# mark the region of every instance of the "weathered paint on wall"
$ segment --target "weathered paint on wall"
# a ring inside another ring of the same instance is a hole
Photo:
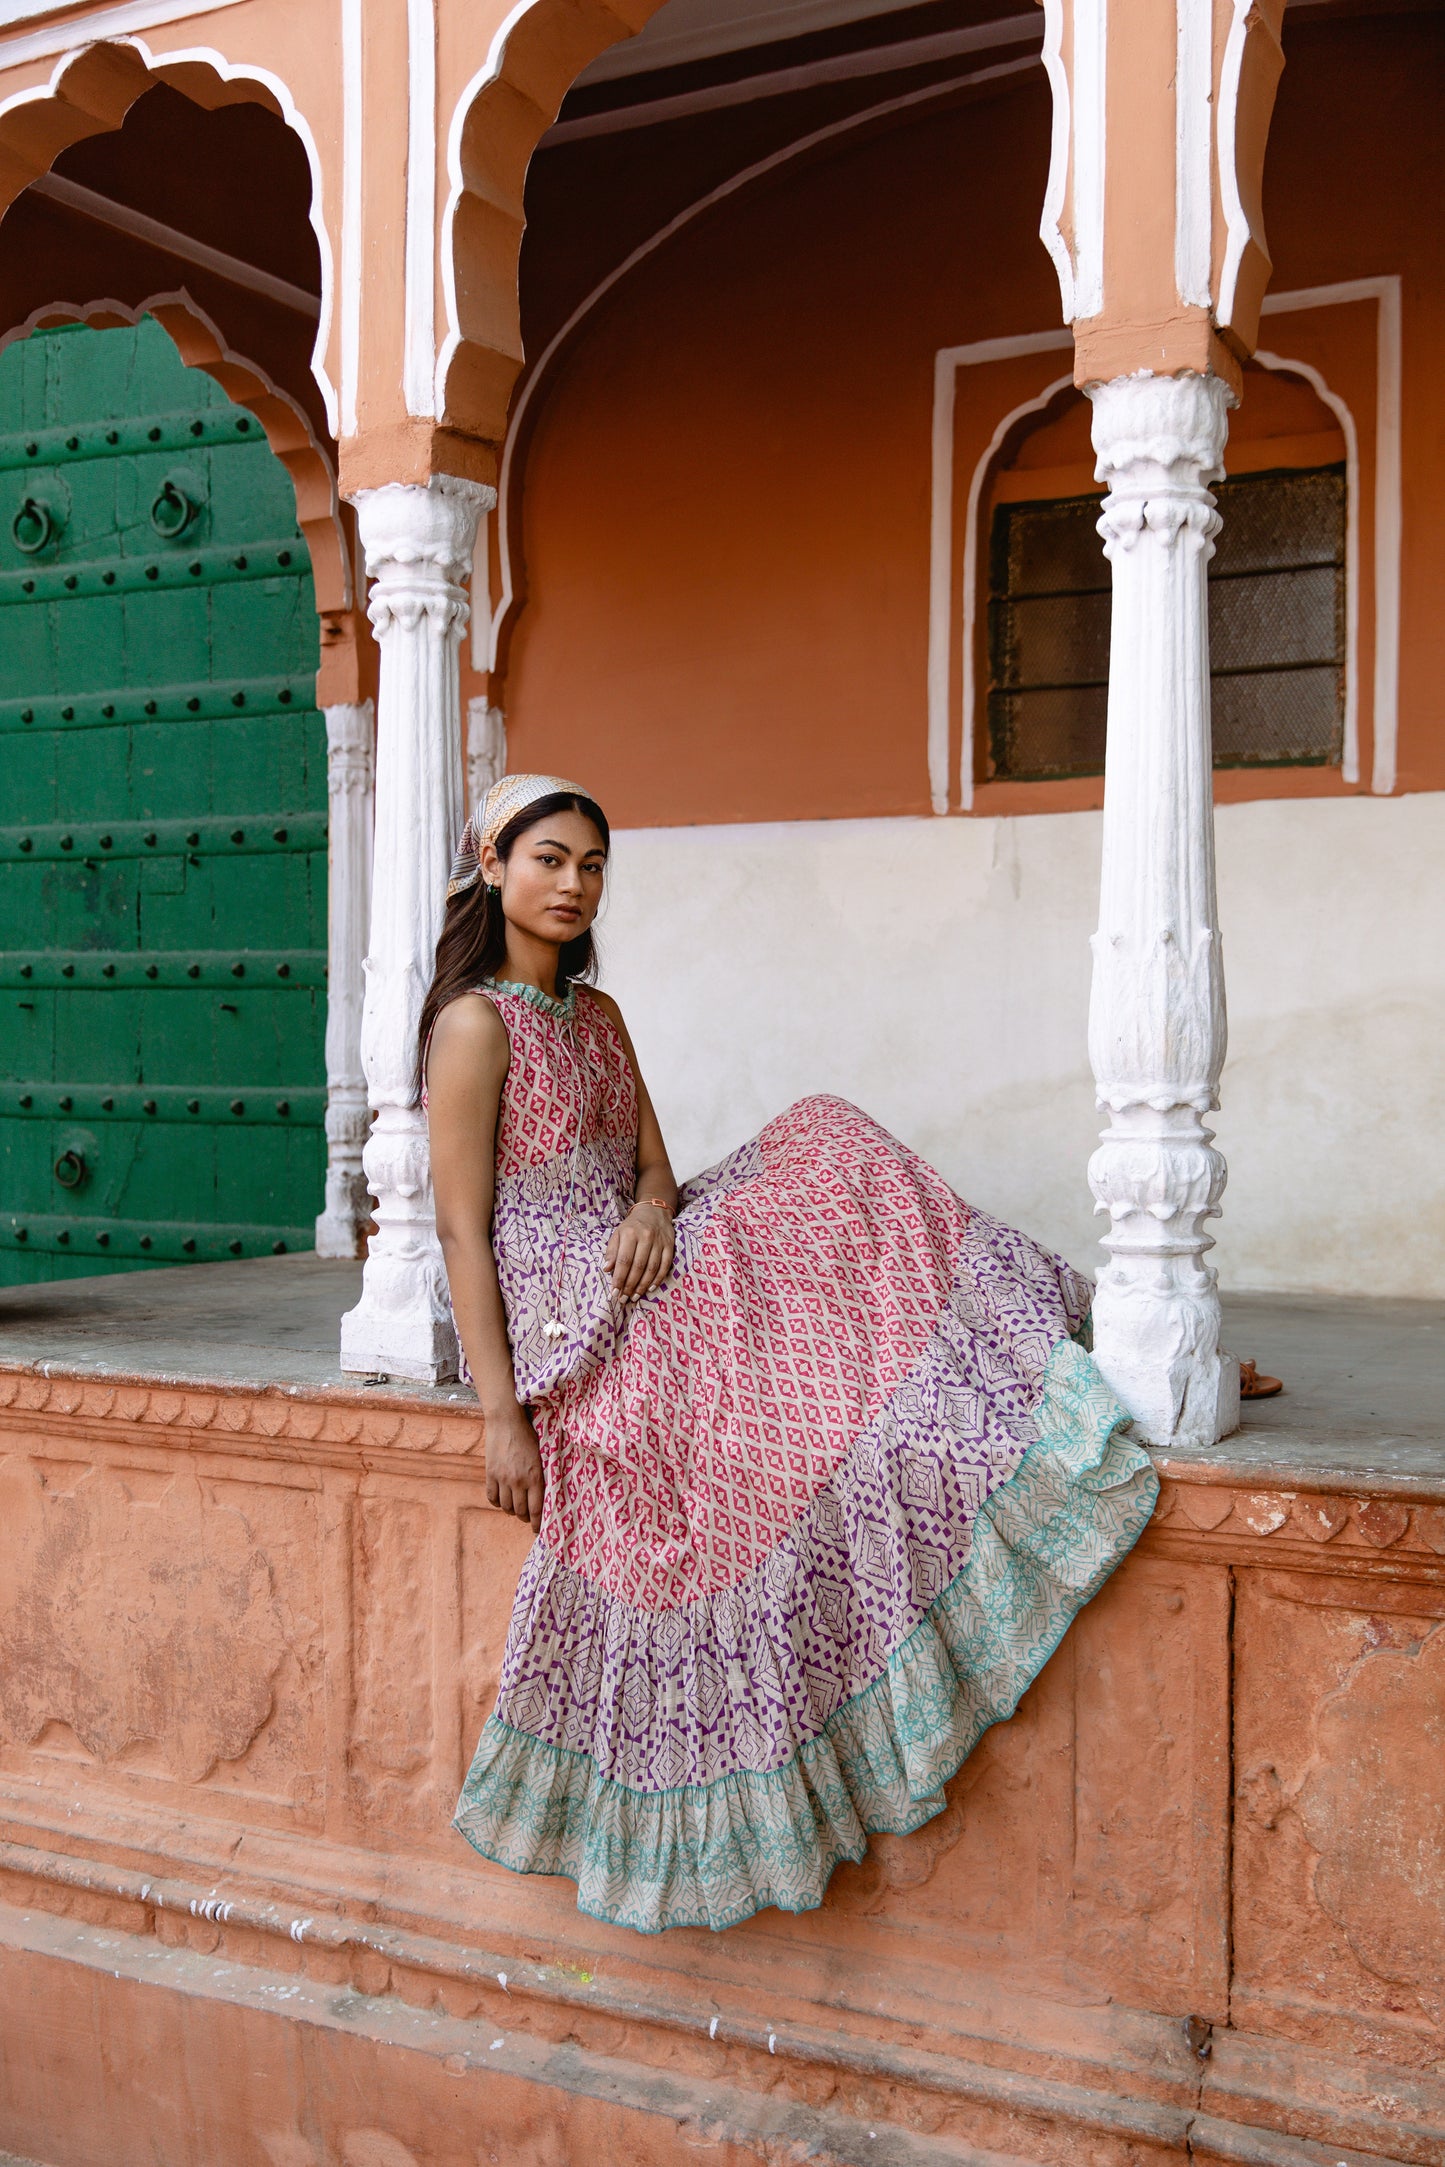
[[[785,823],[621,832],[601,936],[605,983],[623,1003],[679,1174],[706,1165],[796,1096],[826,1088],[857,1100],[922,1152],[971,1200],[1024,1226],[1091,1271],[1101,1260],[1085,1170],[1099,1126],[1087,1064],[1088,940],[1097,916],[1100,816],[1089,812],[1036,818]],[[1445,1293],[1445,1175],[1421,1142],[1438,1131],[1445,1102],[1445,951],[1439,888],[1445,856],[1445,794],[1396,801],[1262,802],[1218,810],[1219,893],[1229,994],[1230,1044],[1217,1131],[1231,1168],[1214,1260],[1228,1286],[1410,1295]]]

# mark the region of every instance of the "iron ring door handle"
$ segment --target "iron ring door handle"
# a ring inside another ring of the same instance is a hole
[[[55,523],[50,507],[42,500],[32,496],[27,496],[14,516],[11,525],[12,536],[18,549],[28,555],[37,554],[55,535]]]
[[[54,1163],[54,1176],[63,1188],[74,1190],[85,1180],[88,1169],[82,1153],[72,1148],[61,1153]]]
[[[199,507],[195,501],[174,477],[166,477],[150,508],[150,524],[163,539],[177,539],[190,524]]]

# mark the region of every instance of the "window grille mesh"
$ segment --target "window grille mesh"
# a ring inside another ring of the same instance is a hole
[[[1216,486],[1222,526],[1208,575],[1215,766],[1333,764],[1341,759],[1345,686],[1345,474],[1343,466],[1245,476]],[[1110,608],[1109,570],[1096,529],[1100,499],[1092,496],[1049,502],[1003,504],[995,511],[990,550],[988,741],[989,773],[999,779],[1035,780],[1101,773],[1104,763]]]

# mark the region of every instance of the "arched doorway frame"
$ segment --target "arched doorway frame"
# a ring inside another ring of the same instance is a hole
[[[0,333],[0,353],[37,330],[74,322],[97,328],[137,325],[148,314],[162,326],[184,363],[209,375],[235,404],[257,416],[271,450],[290,476],[296,500],[297,520],[310,550],[318,616],[348,612],[354,601],[354,579],[333,464],[299,402],[277,384],[262,367],[231,348],[215,320],[183,287],[151,294],[134,305],[108,296],[81,303],[58,299],[38,306],[22,323]]]
[[[320,311],[310,362],[333,436],[340,432],[340,397],[326,364],[334,308],[336,279],[332,243],[325,216],[323,168],[315,133],[283,77],[269,67],[233,62],[214,47],[199,46],[158,54],[137,34],[69,47],[57,60],[47,81],[13,93],[0,103],[0,152],[8,152],[23,179],[0,200],[0,213],[33,180],[50,170],[56,157],[76,142],[119,128],[131,106],[152,87],[163,82],[206,110],[234,102],[253,102],[272,112],[296,135],[306,155],[312,182],[308,218],[317,242],[321,277]]]

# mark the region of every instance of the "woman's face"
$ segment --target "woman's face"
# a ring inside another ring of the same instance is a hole
[[[580,935],[592,925],[602,900],[606,860],[602,839],[594,823],[573,809],[546,815],[517,839],[504,862],[491,844],[482,846],[482,872],[489,883],[501,887],[505,918],[519,930],[559,945]]]

